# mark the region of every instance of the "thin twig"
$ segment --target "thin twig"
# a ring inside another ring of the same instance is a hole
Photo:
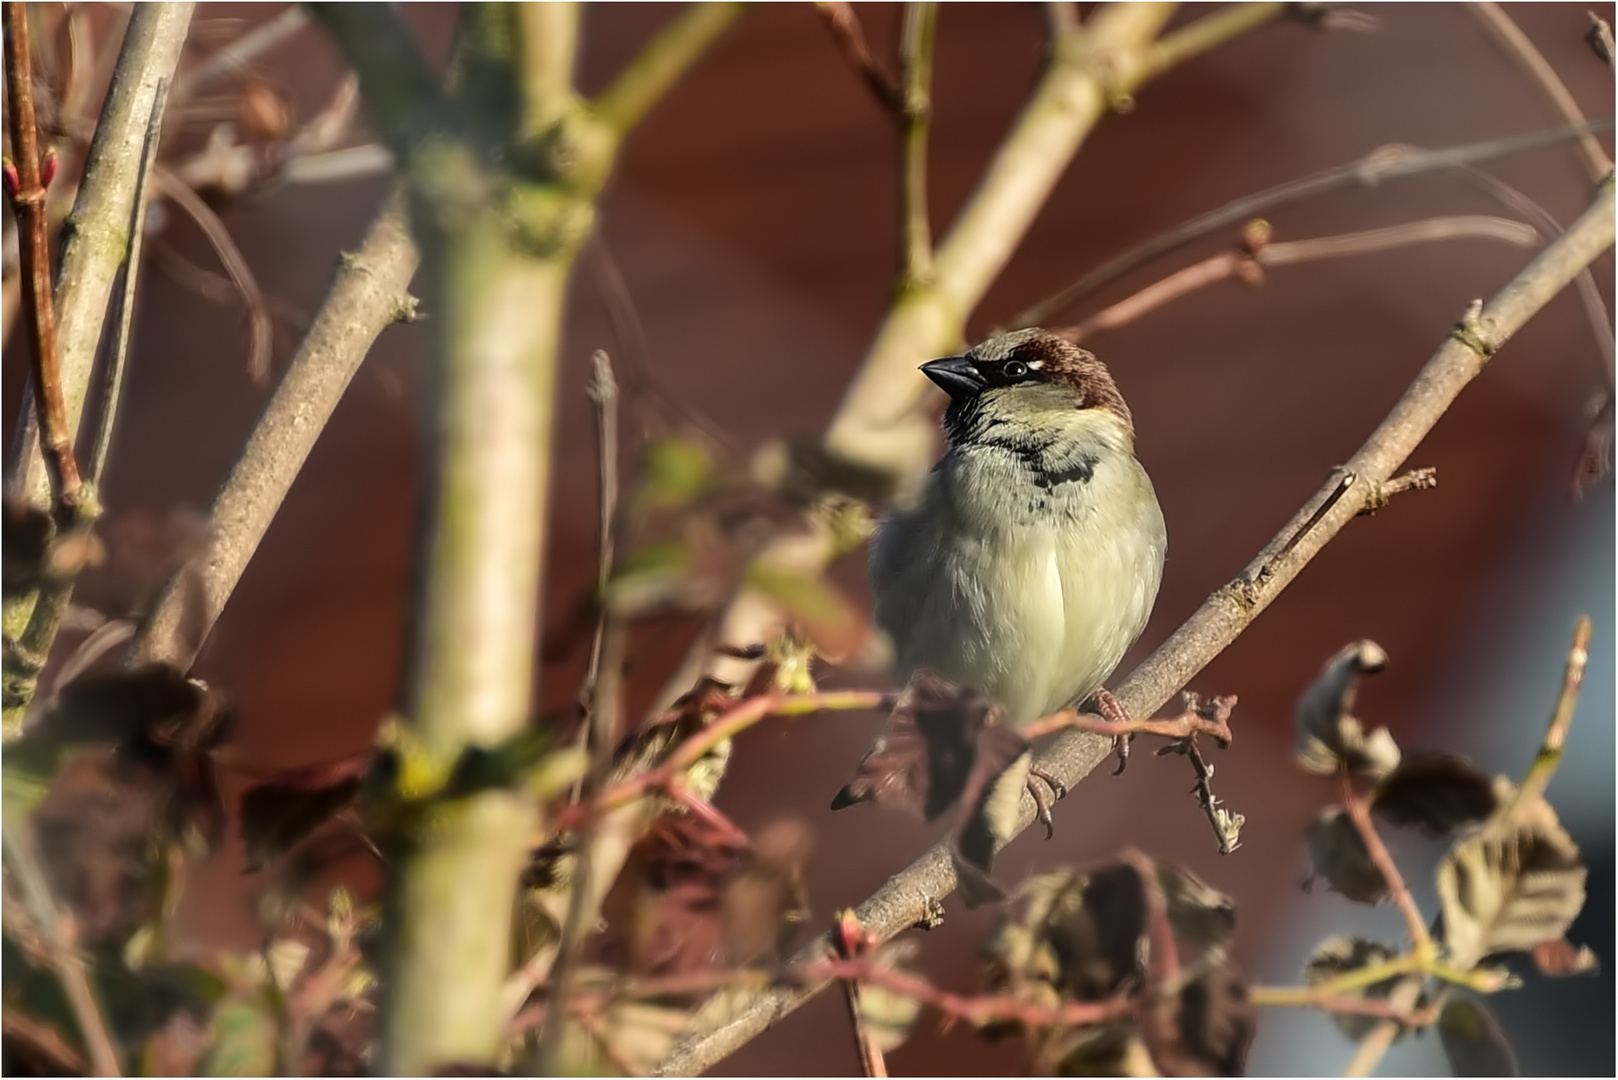
[[[1476,2],[1467,5],[1490,35],[1537,85],[1563,120],[1570,124],[1581,124],[1586,120],[1584,114],[1562,80],[1533,43],[1510,16],[1495,2]],[[1592,182],[1598,182],[1613,170],[1613,165],[1601,144],[1592,134],[1586,134],[1577,141]]]
[[[1126,272],[1225,227],[1250,219],[1273,207],[1353,186],[1372,187],[1392,180],[1521,153],[1612,127],[1612,120],[1596,120],[1582,124],[1505,137],[1433,151],[1394,144],[1379,147],[1358,160],[1303,177],[1237,199],[1162,233],[1096,267],[1062,290],[1020,312],[1006,324],[1013,327],[1044,325],[1052,317]]]
[[[1092,316],[1073,328],[1060,331],[1074,342],[1126,325],[1178,298],[1215,283],[1230,279],[1247,280],[1252,268],[1265,268],[1375,253],[1414,244],[1461,239],[1490,239],[1524,247],[1533,245],[1539,236],[1531,226],[1499,217],[1468,215],[1433,218],[1360,232],[1279,243],[1270,243],[1218,254],[1172,274]]]
[[[46,188],[35,110],[30,39],[25,4],[13,3],[5,5],[5,58],[11,145],[15,158],[8,168],[5,185],[18,224],[24,313],[32,341],[32,378],[36,419],[50,487],[52,509],[60,527],[69,526],[77,514],[81,482],[73,448],[73,431],[67,419],[60,373],[52,278]]]
[[[858,74],[880,107],[896,116],[903,116],[906,109],[907,90],[876,59],[871,50],[853,4],[836,0],[817,0],[815,7],[843,56]]]
[[[521,4],[514,9],[520,28],[516,37],[522,49],[518,61],[518,84],[522,97],[520,138],[537,139],[553,127],[569,110],[573,101],[573,77],[580,13],[579,3],[558,3]]]
[[[1575,628],[1562,683],[1541,747],[1513,799],[1512,806],[1504,816],[1509,816],[1515,809],[1542,796],[1562,760],[1566,736],[1575,712],[1588,659],[1592,628],[1590,616],[1581,616]]]
[[[1424,918],[1395,862],[1371,820],[1367,801],[1355,792],[1351,778],[1345,773],[1342,779],[1344,805],[1359,834],[1371,861],[1383,878],[1407,925],[1414,952],[1419,956],[1428,955],[1434,946]]]
[[[1373,484],[1359,513],[1363,515],[1373,514],[1387,504],[1392,497],[1410,490],[1430,490],[1437,486],[1437,470],[1431,466],[1407,471],[1386,481]]]
[[[1161,748],[1157,755],[1179,754],[1185,756],[1192,766],[1195,779],[1193,791],[1218,841],[1219,854],[1230,855],[1240,847],[1240,833],[1246,821],[1245,815],[1227,810],[1213,791],[1211,783],[1215,771],[1202,756],[1193,734]]]
[[[809,960],[790,968],[805,985],[823,985],[828,981],[853,979],[872,984],[932,1007],[948,1016],[979,1026],[1000,1022],[1012,1022],[1035,1028],[1075,1027],[1101,1023],[1128,1015],[1137,1005],[1135,997],[1119,997],[1096,1002],[1075,1001],[1049,1007],[1004,996],[967,997],[941,990],[924,980],[893,969],[872,958],[838,959],[828,956]]]
[[[269,376],[273,347],[273,324],[266,299],[249,264],[222,221],[209,205],[188,185],[163,166],[157,166],[154,176],[158,190],[189,216],[204,234],[241,299],[249,317],[249,347],[247,372],[255,383],[265,385]]]
[[[77,431],[114,284],[126,254],[128,225],[158,83],[173,77],[194,5],[190,3],[149,3],[134,6],[109,87],[85,160],[82,178],[72,212],[64,226],[55,300],[59,368],[67,431]],[[28,616],[32,603],[7,604],[5,631],[16,638]],[[43,506],[48,480],[32,471],[26,489],[30,499]],[[37,447],[23,453],[38,456]]]
[[[673,748],[660,765],[631,777],[605,791],[599,799],[599,810],[606,811],[624,806],[650,792],[664,789],[682,773],[722,743],[770,716],[802,715],[819,711],[878,710],[892,700],[892,695],[883,692],[850,690],[803,694],[766,694],[743,701]]]
[[[90,983],[84,961],[76,948],[72,916],[60,912],[51,894],[47,878],[33,851],[28,838],[15,822],[8,820],[3,823],[5,854],[18,883],[23,904],[42,939],[87,1048],[94,1076],[121,1076],[119,1059],[107,1025]]]
[[[882,1048],[866,1021],[861,1001],[860,981],[856,979],[843,980],[846,1001],[855,1037],[856,1048],[860,1058],[862,1075],[869,1077],[888,1077],[888,1073]]]
[[[1363,1038],[1343,1073],[1345,1077],[1367,1077],[1404,1028],[1406,1020],[1383,1020]],[[1425,984],[1424,978],[1419,975],[1409,975],[1400,980],[1388,995],[1387,1002],[1394,1015],[1409,1014],[1415,1010]]]
[[[650,110],[694,65],[742,12],[743,4],[728,2],[695,3],[680,15],[631,62],[593,103],[591,112],[621,136],[636,126]]]
[[[1560,222],[1536,202],[1518,190],[1481,169],[1469,165],[1456,167],[1458,175],[1536,226],[1548,241],[1562,234],[1563,228]],[[1614,384],[1615,345],[1613,327],[1600,290],[1587,267],[1576,280],[1575,284],[1591,327],[1592,335],[1604,362],[1603,372],[1609,392]]]
[[[900,51],[901,77],[899,118],[901,126],[901,219],[903,223],[901,290],[930,279],[933,257],[928,202],[927,160],[928,134],[931,112],[931,73],[939,4],[930,0],[906,4]]]
[[[1318,987],[1279,988],[1256,987],[1249,990],[1249,1000],[1255,1005],[1262,1007],[1280,1007],[1291,1006],[1315,1008],[1324,1012],[1342,1015],[1357,1015],[1391,1020],[1408,1027],[1425,1027],[1435,1023],[1440,1010],[1432,1006],[1406,1011],[1399,1010],[1387,1000],[1324,992]]]
[[[1257,2],[1230,5],[1166,35],[1148,52],[1145,60],[1146,76],[1152,77],[1180,64],[1191,57],[1207,51],[1282,16],[1290,5],[1280,2]]]
[[[307,25],[308,15],[302,4],[294,3],[273,18],[237,38],[191,70],[180,82],[176,92],[177,97],[188,99],[218,80],[238,75],[256,58],[296,34]]]
[[[582,788],[584,819],[579,829],[567,910],[549,972],[557,1000],[568,1000],[579,949],[599,917],[595,900],[606,892],[597,884],[596,835],[603,813],[598,801],[609,780],[622,709],[624,622],[613,616],[605,597],[614,562],[614,533],[618,496],[618,388],[607,353],[599,349],[592,355],[592,375],[586,392],[595,410],[598,444],[599,515],[598,520],[598,598],[601,610],[581,696],[588,720],[584,733],[588,741],[591,765]],[[536,1056],[540,1075],[556,1075],[565,1034],[564,1015],[559,1011],[543,1028]]]
[[[1590,206],[1571,227],[1524,268],[1486,305],[1480,305],[1436,350],[1398,403],[1346,465],[1348,475],[1384,481],[1418,445],[1489,358],[1584,267],[1612,244],[1614,228],[1612,185],[1602,184]],[[1231,583],[1218,590],[1174,634],[1136,669],[1114,693],[1134,715],[1149,715],[1224,649],[1280,594],[1310,560],[1356,516],[1360,500],[1343,494],[1336,471]],[[912,925],[957,885],[949,844],[938,844],[897,874],[855,910],[861,924],[882,942]],[[703,1071],[802,1005],[819,987],[812,984],[798,990],[762,993],[711,1029],[686,1037],[658,1067],[662,1075],[694,1075]],[[1110,741],[1076,731],[1059,736],[1037,763],[1070,788],[1108,757]],[[1024,795],[1013,837],[1037,819],[1033,797]],[[799,955],[809,962],[824,955],[825,942],[816,941]],[[1316,519],[1317,505],[1329,499],[1332,509]]]
[[[123,286],[117,299],[116,316],[117,336],[112,355],[105,369],[102,389],[101,412],[95,429],[96,439],[88,476],[91,484],[98,484],[103,474],[117,418],[122,383],[129,352],[137,285],[142,264],[142,254],[147,213],[150,202],[149,188],[160,142],[164,111],[168,96],[168,83],[166,79],[158,83],[134,199]]]
[[[606,594],[615,563],[615,521],[618,510],[619,391],[608,353],[598,349],[592,356],[592,376],[586,392],[592,404],[596,424],[598,460],[598,552],[597,595],[600,612],[580,695],[593,719],[596,713],[596,691],[602,668],[602,652],[611,616]],[[595,732],[600,741],[610,745],[613,731]]]

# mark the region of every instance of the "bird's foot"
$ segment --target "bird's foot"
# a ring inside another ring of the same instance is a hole
[[[1051,810],[1054,801],[1064,798],[1067,793],[1067,787],[1059,779],[1037,765],[1031,765],[1026,785],[1035,802],[1037,819],[1045,826],[1047,840],[1054,838],[1054,823]],[[1041,784],[1035,782],[1040,780],[1049,791],[1048,798]]]
[[[1107,722],[1116,725],[1127,725],[1133,720],[1125,706],[1113,695],[1105,689],[1095,691],[1092,700],[1097,710]],[[1134,732],[1116,734],[1113,739],[1113,751],[1118,761],[1112,775],[1121,775],[1127,767],[1131,745],[1135,736]]]

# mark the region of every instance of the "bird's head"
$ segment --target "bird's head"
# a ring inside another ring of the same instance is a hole
[[[993,336],[961,355],[932,360],[919,369],[950,396],[943,424],[952,442],[981,436],[1001,425],[1025,426],[1037,431],[1087,429],[1118,434],[1126,446],[1132,443],[1133,429],[1131,413],[1106,366],[1091,353],[1057,335],[1034,327]]]

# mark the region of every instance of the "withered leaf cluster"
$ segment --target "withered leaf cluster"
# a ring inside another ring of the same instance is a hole
[[[610,931],[605,947],[622,960],[625,969],[637,975],[664,976],[728,970],[784,957],[808,914],[801,869],[808,850],[808,833],[796,822],[779,822],[749,841],[697,816],[673,812],[663,815],[630,854],[620,878],[621,886],[603,910]]]
[[[1430,750],[1402,754],[1385,727],[1368,736],[1352,711],[1359,675],[1382,670],[1387,657],[1373,642],[1361,641],[1340,651],[1299,701],[1297,760],[1309,772],[1371,777],[1370,790],[1361,802],[1375,819],[1453,842],[1436,870],[1442,918],[1435,933],[1442,961],[1454,971],[1479,973],[1486,983],[1505,986],[1513,981],[1499,965],[1509,953],[1526,954],[1543,974],[1561,976],[1595,971],[1598,960],[1588,948],[1574,946],[1564,935],[1584,906],[1586,870],[1577,847],[1542,794],[1543,782],[1521,792],[1506,778],[1491,778],[1460,756]],[[1357,902],[1376,905],[1391,896],[1390,884],[1371,856],[1364,830],[1347,807],[1332,805],[1315,818],[1305,834],[1312,877],[1324,878],[1332,889]],[[1449,1001],[1439,1013],[1438,1028],[1457,1075],[1496,1075],[1515,1070],[1515,1060],[1499,1027],[1480,1000]],[[1310,985],[1325,986],[1342,977],[1398,958],[1394,947],[1361,938],[1334,938],[1321,945],[1304,969]],[[1365,1016],[1340,1014],[1333,1018],[1349,1038],[1362,1039],[1379,1021]],[[1400,978],[1396,976],[1344,991],[1351,996],[1386,999]]]
[[[1142,1068],[1161,1075],[1241,1075],[1254,1031],[1255,1016],[1244,977],[1228,953],[1235,926],[1234,904],[1188,872],[1127,852],[1122,860],[1085,873],[1061,872],[1035,877],[1022,888],[984,948],[990,989],[1040,1010],[1042,1016],[1069,1003],[1097,1003],[1128,997],[1131,1007],[1120,1018],[1102,1023],[1049,1028],[1020,1021],[996,1026],[994,1033],[1023,1035],[1034,1049],[1037,1067],[1068,1075],[1140,1075]]]
[[[927,668],[917,671],[892,711],[885,728],[859,766],[856,777],[840,791],[831,804],[835,811],[867,800],[933,820],[959,804],[958,822],[951,845],[964,900],[970,905],[1004,898],[1004,892],[988,877],[996,848],[1012,834],[1030,765],[1029,743],[1005,721],[1002,711],[979,692],[960,687]]]

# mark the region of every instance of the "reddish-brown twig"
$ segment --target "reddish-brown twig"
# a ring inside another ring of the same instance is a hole
[[[50,257],[46,186],[50,177],[43,175],[33,94],[30,46],[25,5],[12,3],[5,6],[5,55],[12,149],[16,159],[6,167],[5,188],[21,230],[20,253],[25,316],[32,340],[34,396],[42,454],[50,476],[55,516],[65,526],[77,513],[81,483],[73,449],[73,433],[69,431],[58,364],[57,335]]]
[[[267,383],[273,350],[273,326],[266,299],[250,266],[222,221],[197,193],[163,166],[157,166],[154,175],[158,189],[192,219],[208,240],[248,312],[250,340],[247,369],[251,379],[262,385]]]
[[[873,96],[881,106],[899,116],[903,116],[905,108],[905,95],[898,83],[877,61],[872,53],[852,3],[821,0],[814,5],[823,18],[841,52],[860,75]]]
[[[924,980],[889,968],[871,959],[828,959],[795,969],[802,979],[811,981],[852,979],[878,986],[932,1007],[952,1018],[979,1026],[1000,1022],[1012,1022],[1038,1028],[1069,1027],[1101,1023],[1128,1015],[1138,1003],[1134,997],[1118,997],[1096,1002],[1068,1002],[1054,1008],[1003,996],[968,997],[939,989]]]
[[[1173,273],[1062,332],[1076,342],[1099,331],[1119,328],[1178,298],[1218,282],[1233,278],[1257,284],[1263,280],[1263,268],[1378,252],[1412,244],[1467,238],[1492,239],[1520,246],[1530,246],[1538,239],[1535,228],[1500,217],[1466,215],[1441,217],[1360,232],[1271,244],[1266,233],[1256,237],[1251,227],[1239,249],[1221,253]]]
[[[1405,919],[1413,947],[1418,954],[1424,955],[1430,952],[1433,946],[1425,921],[1393,859],[1370,818],[1368,802],[1354,791],[1352,780],[1345,774],[1342,781],[1343,785],[1344,804],[1364,843],[1370,858],[1386,882],[1395,902]]]
[[[890,695],[874,691],[833,691],[803,695],[767,694],[743,701],[673,749],[660,765],[617,784],[601,796],[598,807],[603,812],[623,806],[652,791],[667,791],[682,773],[716,746],[771,715],[809,713],[814,711],[877,709],[890,699]]]
[[[1182,715],[1173,718],[1108,720],[1069,708],[1020,729],[1027,738],[1033,740],[1060,730],[1074,729],[1113,738],[1141,733],[1151,734],[1170,739],[1183,739],[1199,734],[1209,735],[1225,746],[1234,738],[1227,722],[1239,699],[1234,695],[1214,697],[1204,706],[1195,696],[1187,695]]]

